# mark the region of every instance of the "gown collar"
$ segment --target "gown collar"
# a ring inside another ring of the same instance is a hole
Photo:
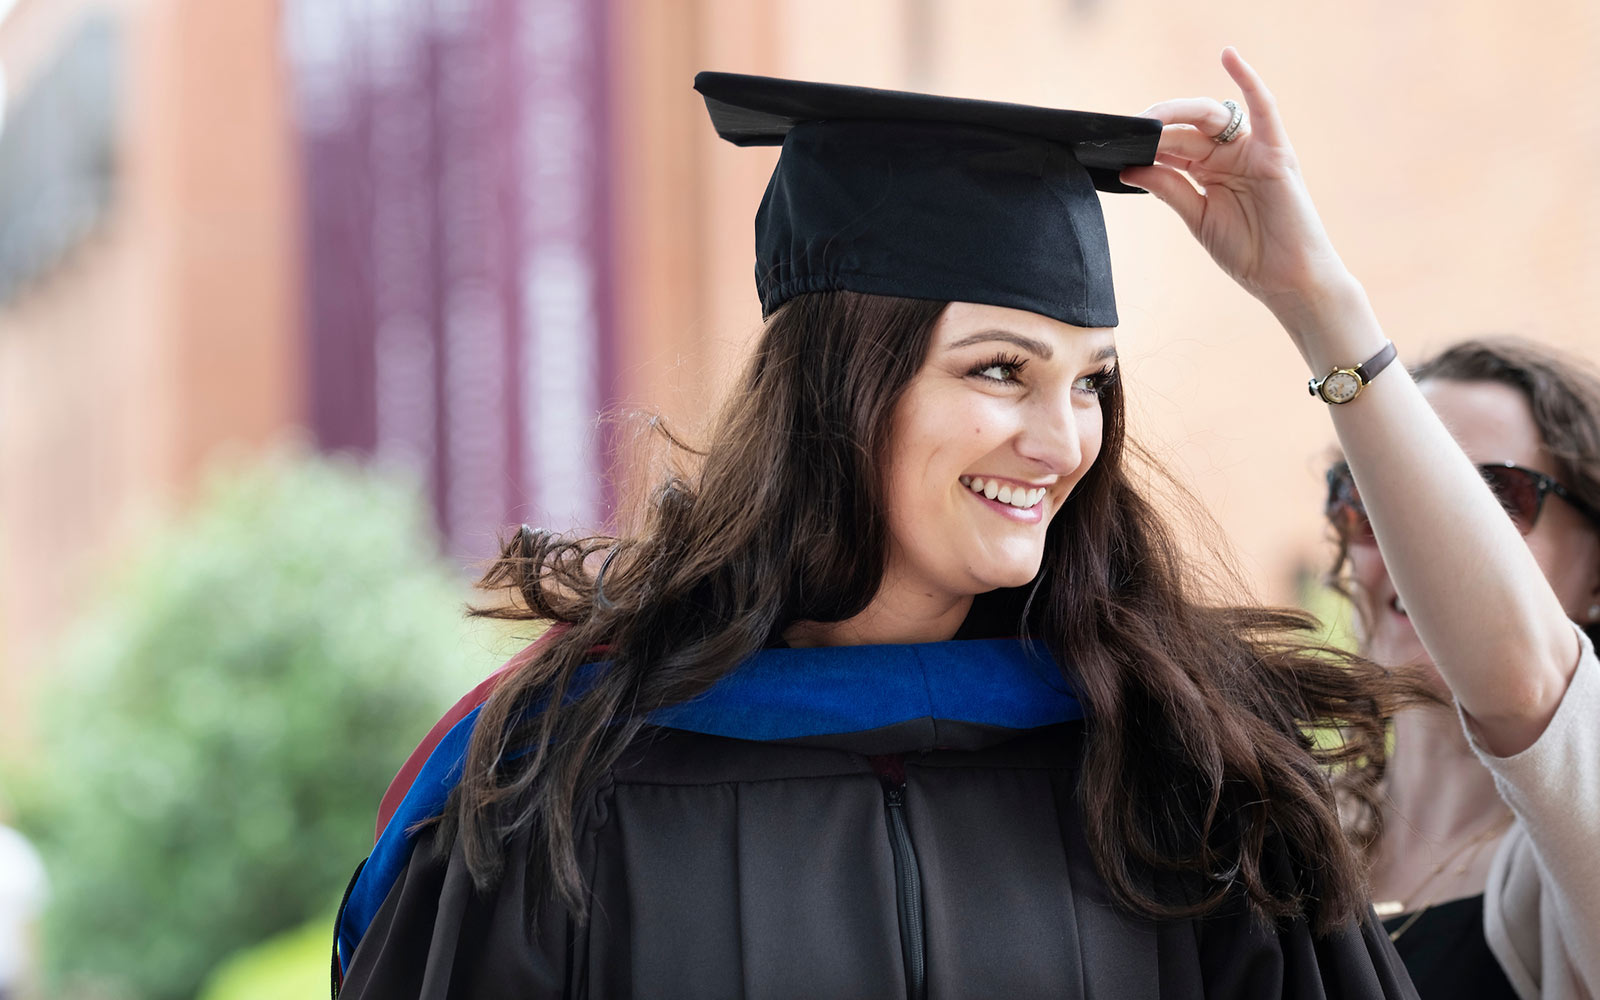
[[[976,749],[1008,739],[1023,731],[1081,719],[1084,713],[1060,667],[1041,642],[1012,639],[975,639],[915,644],[768,649],[755,654],[699,698],[653,712],[649,720],[659,727],[737,739],[833,747],[877,754],[937,748]]]

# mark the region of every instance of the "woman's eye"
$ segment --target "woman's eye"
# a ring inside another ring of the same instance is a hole
[[[1074,390],[1098,396],[1102,396],[1116,377],[1116,369],[1109,367],[1100,371],[1081,377],[1074,382]]]
[[[971,376],[998,383],[1008,384],[1017,382],[1026,363],[1026,359],[1010,356],[998,356],[975,366],[967,373]]]

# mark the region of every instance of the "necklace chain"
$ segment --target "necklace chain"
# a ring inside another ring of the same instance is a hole
[[[1378,903],[1375,908],[1381,917],[1406,912],[1411,902],[1416,899],[1453,863],[1460,859],[1462,863],[1453,874],[1460,875],[1465,874],[1478,849],[1504,832],[1514,820],[1514,815],[1509,809],[1497,821],[1472,838],[1459,845],[1439,863],[1402,899]],[[1396,941],[1413,926],[1420,917],[1431,908],[1432,902],[1423,905],[1416,910],[1397,928],[1389,933],[1390,941]]]

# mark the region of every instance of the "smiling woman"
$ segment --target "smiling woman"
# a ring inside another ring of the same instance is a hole
[[[1369,788],[1383,768],[1383,715],[1421,693],[1399,676],[1312,646],[1307,615],[1213,603],[1192,584],[1189,563],[1129,474],[1109,260],[1097,191],[1126,191],[1115,171],[1155,156],[1159,122],[704,73],[697,83],[724,138],[784,145],[757,220],[757,285],[769,320],[696,468],[663,482],[628,535],[569,539],[523,529],[483,583],[515,599],[485,614],[555,623],[548,636],[457,707],[402,771],[338,924],[347,993],[373,997],[1408,996],[1403,971],[1366,908],[1360,857],[1340,826],[1333,781]],[[1335,720],[1347,728],[1343,746],[1316,747],[1305,727]]]

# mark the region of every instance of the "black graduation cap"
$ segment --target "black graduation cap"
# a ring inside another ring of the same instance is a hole
[[[1162,126],[1159,120],[704,71],[694,78],[719,135],[737,145],[782,145],[782,151],[756,218],[756,279],[765,315],[798,293],[839,289],[903,297],[985,303],[1025,309],[1083,327],[1109,327],[1117,323],[1106,234],[1097,192],[1136,192],[1116,179],[1121,168],[1153,163]]]

